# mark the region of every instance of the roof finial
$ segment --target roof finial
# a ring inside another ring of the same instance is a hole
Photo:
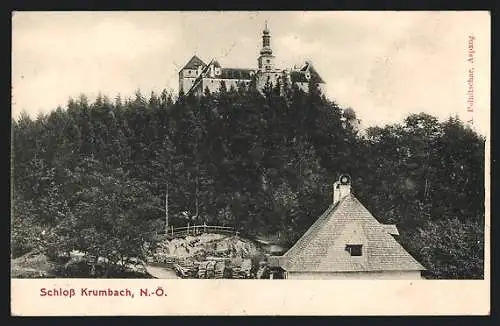
[[[265,26],[264,33],[269,33],[268,25],[268,21],[266,19],[265,22]]]

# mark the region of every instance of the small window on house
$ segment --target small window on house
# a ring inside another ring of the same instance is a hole
[[[346,245],[346,246],[345,250],[350,253],[351,256],[362,256],[362,245]]]

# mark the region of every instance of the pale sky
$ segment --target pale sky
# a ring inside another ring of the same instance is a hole
[[[278,68],[290,68],[309,59],[326,82],[327,97],[334,99],[343,107],[352,107],[362,121],[362,126],[382,125],[401,121],[408,113],[426,112],[443,119],[456,114],[464,121],[474,118],[473,126],[484,135],[489,134],[490,96],[490,15],[486,12],[376,12],[370,11],[356,12],[142,12],[14,12],[12,20],[13,38],[12,72],[12,116],[16,118],[23,109],[33,117],[39,112],[48,112],[60,105],[64,107],[70,97],[76,98],[82,92],[92,99],[100,92],[113,99],[119,92],[123,97],[132,96],[138,88],[145,95],[165,89],[178,92],[178,71],[195,53],[206,63],[216,57],[223,67],[256,68],[264,23],[267,19],[271,35],[271,44]],[[472,112],[467,112],[468,70],[474,68],[473,85],[474,103]],[[468,62],[468,41],[470,34],[475,37],[473,45],[473,63]]]

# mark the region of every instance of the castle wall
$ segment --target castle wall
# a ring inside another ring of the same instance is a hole
[[[298,88],[307,93],[309,90],[309,83],[307,82],[297,82],[294,84],[297,84]],[[322,93],[323,91],[324,93],[325,89],[323,84],[318,84],[318,87]]]
[[[240,81],[249,84],[250,80],[229,79],[211,78],[203,78],[196,88],[192,90],[195,95],[202,95],[207,87],[212,93],[219,91],[222,81],[224,81],[228,91],[232,87],[237,88]],[[287,78],[283,75],[283,71],[275,71],[271,72],[258,72],[256,81],[257,89],[262,90],[264,87],[269,76],[269,80],[273,85],[276,85],[278,79],[283,86],[283,78]],[[195,81],[195,78],[183,78],[180,82],[184,92],[187,92],[192,86]],[[295,83],[303,92],[308,92],[308,82],[297,82]],[[319,83],[318,87],[324,92],[324,85]],[[291,82],[289,79],[288,81],[289,85]]]
[[[187,92],[193,85],[196,79],[197,78],[182,78],[180,82],[180,88],[184,91],[182,92]]]
[[[198,75],[198,71],[194,69],[183,69],[181,73],[181,78],[196,78]]]
[[[201,70],[197,69],[183,69],[179,74],[179,90],[181,90],[186,93],[189,89],[190,90],[199,74],[200,74]]]
[[[239,82],[246,82],[247,84],[251,81],[250,80],[228,79],[221,79],[203,78],[202,83],[202,91],[204,92],[205,88],[209,87],[207,88],[212,92],[218,92],[221,86],[221,82],[224,81],[227,90],[229,90],[233,86],[236,90]]]
[[[279,70],[276,70],[272,71],[268,71],[270,72],[265,71],[261,71],[257,72],[257,79],[256,83],[257,87],[259,90],[263,89],[267,81],[268,81],[274,85],[276,85],[278,79],[282,79],[283,77],[283,71]]]

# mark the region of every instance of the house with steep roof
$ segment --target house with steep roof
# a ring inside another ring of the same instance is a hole
[[[426,269],[400,245],[395,237],[399,235],[396,225],[385,225],[378,222],[375,218],[351,192],[351,184],[349,175],[342,175],[334,185],[333,202],[294,245],[283,256],[270,256],[269,261],[270,266],[276,272],[281,272],[282,278],[295,279],[421,279],[421,272]]]
[[[222,67],[216,59],[213,59],[207,64],[201,60],[198,56],[194,55],[183,68],[179,71],[179,91],[188,94],[201,95],[207,89],[211,92],[215,92],[219,90],[223,82],[227,90],[232,87],[236,88],[241,84],[248,86],[254,80],[258,91],[262,91],[266,84],[274,85],[278,84],[283,85],[286,83],[289,85],[295,84],[302,90],[307,92],[311,79],[321,90],[325,82],[309,61],[302,66],[291,69],[279,69],[275,67],[275,57],[272,50],[270,41],[271,37],[266,23],[262,38],[262,48],[257,59],[257,68],[228,68]]]

